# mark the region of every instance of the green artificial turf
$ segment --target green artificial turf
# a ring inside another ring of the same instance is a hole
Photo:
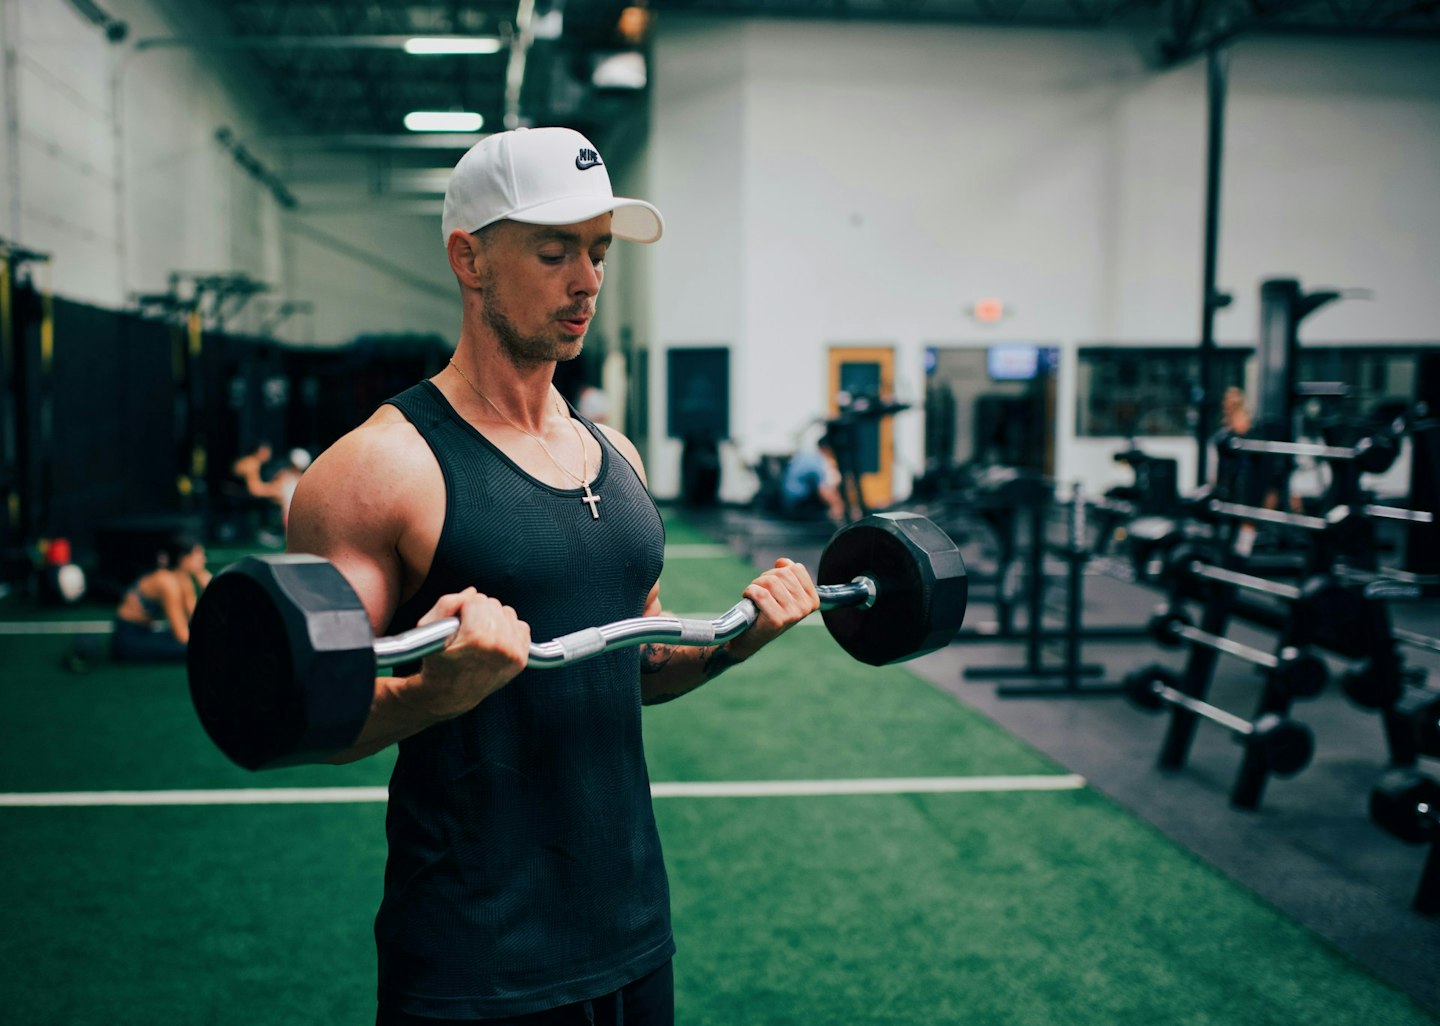
[[[854,1024],[1097,1026],[1436,1026],[1434,1017],[1098,794],[1085,790],[796,797],[659,797],[655,804],[670,871],[676,925],[678,1021],[686,1026]],[[31,1024],[336,1024],[372,1022],[375,964],[371,926],[385,864],[382,803],[81,808],[0,808],[0,1004],[7,1022]],[[647,753],[655,782],[1062,774],[1058,766],[901,667],[876,669],[849,661],[821,627],[804,625],[692,696],[645,711]],[[71,637],[0,636],[5,743],[0,746],[0,792],[371,785],[386,781],[391,753],[345,767],[304,767],[249,775],[217,754],[193,717],[183,668],[98,665],[91,674],[69,675],[58,666]],[[732,605],[755,572],[733,557],[670,559],[661,592],[667,610],[714,614]],[[672,518],[671,545],[708,544],[704,534]]]
[[[6,1023],[60,1026],[119,1024],[329,1024],[374,1022],[375,955],[370,932],[384,865],[383,805],[157,808],[0,809],[0,864],[6,927],[0,934],[0,995]]]

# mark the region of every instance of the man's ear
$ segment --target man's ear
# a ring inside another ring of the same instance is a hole
[[[452,231],[447,241],[447,255],[452,270],[462,286],[478,291],[482,288],[485,272],[484,250],[478,238],[459,229]]]

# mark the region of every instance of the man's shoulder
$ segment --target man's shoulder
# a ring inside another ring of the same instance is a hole
[[[331,449],[346,463],[358,462],[361,470],[373,467],[385,472],[397,470],[413,463],[416,451],[428,451],[427,444],[407,417],[393,405],[383,405],[365,421],[340,438]]]
[[[364,422],[341,437],[318,458],[301,478],[302,485],[324,485],[327,491],[333,490],[342,493],[355,489],[370,490],[380,486],[387,492],[402,494],[433,462],[428,445],[405,416],[393,406],[383,406]]]
[[[330,554],[335,538],[370,540],[398,538],[432,490],[440,474],[424,440],[400,412],[392,407],[384,407],[328,447],[301,476],[292,501],[289,529],[304,550]]]
[[[629,438],[615,428],[605,424],[596,423],[595,426],[610,443],[636,470],[639,475],[644,479],[644,470],[643,463],[637,448]]]

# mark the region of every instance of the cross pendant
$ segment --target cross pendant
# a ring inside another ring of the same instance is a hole
[[[592,519],[599,520],[598,504],[600,501],[600,497],[592,493],[589,484],[587,483],[583,485],[585,494],[582,498],[581,501],[589,506]]]

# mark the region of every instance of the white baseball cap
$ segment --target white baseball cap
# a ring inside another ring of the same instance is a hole
[[[607,170],[594,145],[580,133],[564,127],[507,130],[487,137],[469,149],[458,162],[448,181],[442,218],[442,238],[447,240],[455,229],[471,233],[502,219],[542,225],[573,225],[613,211],[612,234],[618,238],[641,243],[655,243],[663,233],[663,221],[657,209],[645,201],[614,196]]]

